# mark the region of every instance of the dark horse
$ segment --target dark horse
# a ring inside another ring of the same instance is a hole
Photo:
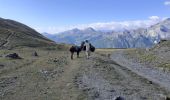
[[[77,58],[79,58],[79,53],[83,50],[84,46],[84,43],[86,42],[82,42],[81,45],[82,46],[77,46],[75,45],[70,48],[71,55],[71,59],[73,59],[73,56],[74,52],[77,52]]]

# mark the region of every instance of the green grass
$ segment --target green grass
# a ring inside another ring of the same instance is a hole
[[[151,54],[144,54],[140,56],[139,59],[143,62],[151,62],[155,61],[157,57],[155,55]]]
[[[170,69],[170,63],[161,63],[161,65],[160,63],[158,67],[161,67]]]

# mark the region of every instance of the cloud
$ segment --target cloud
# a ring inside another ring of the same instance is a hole
[[[47,27],[35,27],[34,29],[41,33],[42,33],[46,32],[52,34],[57,34],[55,33],[61,32],[72,29],[73,28],[65,27],[54,26],[51,26]]]
[[[164,5],[169,6],[170,6],[170,1],[166,1],[165,0]]]
[[[128,29],[128,30],[132,29],[143,28],[151,27],[150,26],[155,24],[165,19],[166,18],[161,18],[157,16],[151,16],[146,20],[142,20],[126,21],[121,21],[117,22],[119,21],[105,22],[100,22],[88,24],[83,24],[68,26],[63,27],[59,27],[55,26],[56,27],[40,28],[39,29],[37,28],[36,27],[37,31],[38,31],[42,33],[43,32],[47,32],[52,34],[56,34],[56,33],[65,31],[70,30],[74,28],[83,29],[90,27],[94,28],[95,30],[110,31],[120,31],[124,29]]]
[[[160,20],[160,17],[156,16],[150,16],[149,19],[152,20]]]

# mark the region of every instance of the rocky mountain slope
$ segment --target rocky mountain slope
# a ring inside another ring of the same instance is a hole
[[[29,46],[33,47],[36,46],[40,46],[47,45],[55,43],[54,42],[48,39],[39,33],[37,32],[33,29],[23,24],[12,20],[0,18],[0,47],[7,47],[24,46]]]
[[[75,29],[71,30],[56,34],[57,35],[43,34],[47,37],[57,42],[63,43],[76,44],[80,44],[80,42],[87,39],[88,40],[97,47],[100,48],[141,48],[150,47],[159,42],[161,38],[162,39],[169,38],[170,36],[170,19],[167,19],[163,21],[146,29],[142,29],[142,28],[135,30],[126,30],[118,32],[113,31],[111,32],[107,32],[97,31],[92,28],[88,28],[83,30]]]

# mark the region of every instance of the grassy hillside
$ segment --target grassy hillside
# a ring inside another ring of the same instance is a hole
[[[162,41],[158,44],[153,47],[154,48],[146,49],[135,49],[127,50],[126,53],[128,56],[128,57],[133,58],[135,58],[136,61],[144,64],[147,65],[160,68],[166,71],[170,71],[170,40],[165,40],[167,41]]]
[[[25,46],[35,47],[40,46],[46,46],[52,44],[54,44],[54,42],[48,39],[42,35],[37,32],[33,29],[23,24],[12,20],[6,19],[4,19],[0,18],[0,47],[8,47]]]

